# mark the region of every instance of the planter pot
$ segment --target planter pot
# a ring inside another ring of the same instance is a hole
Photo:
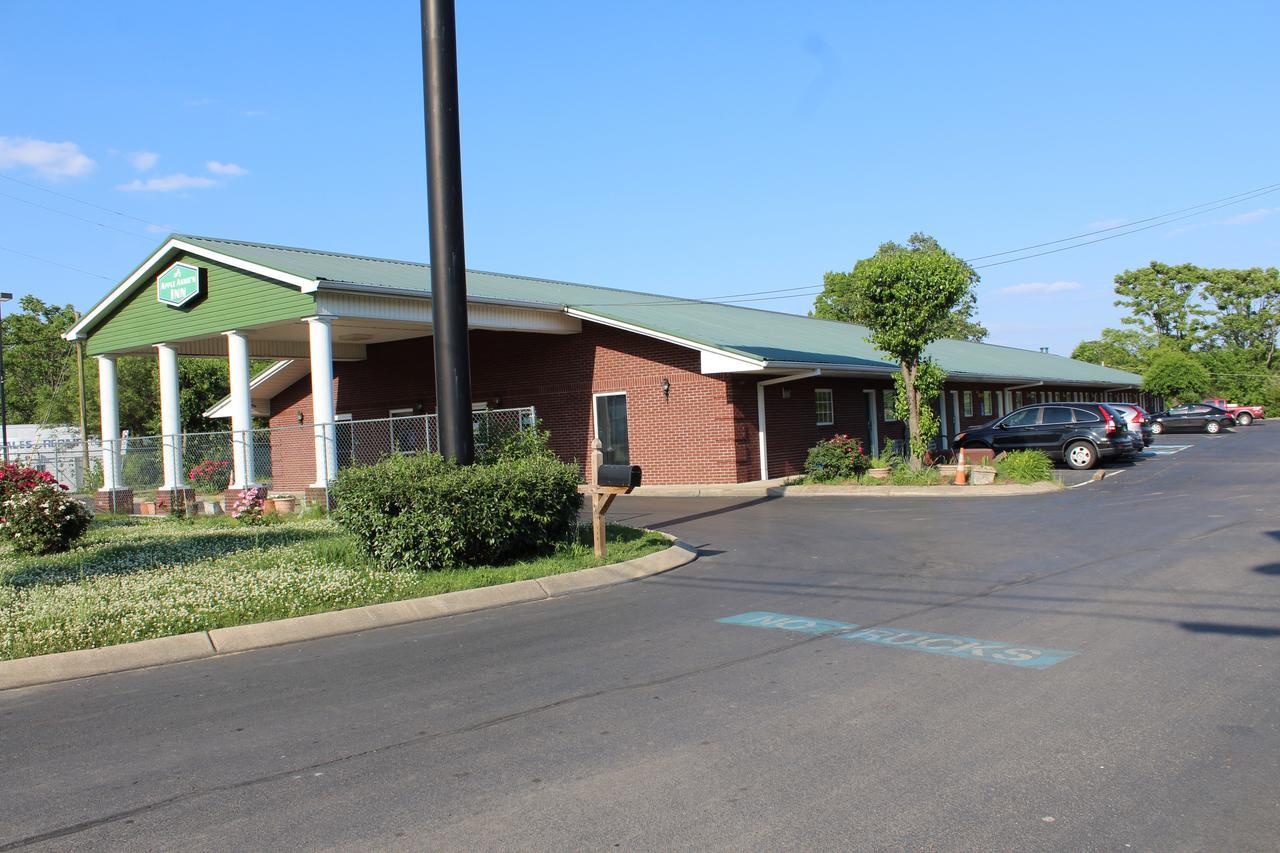
[[[996,472],[994,468],[977,467],[972,469],[969,474],[970,484],[975,486],[990,485],[995,481]]]
[[[152,501],[143,501],[140,506],[140,514],[146,516],[154,516],[156,513],[156,504]]]
[[[268,498],[263,501],[262,509],[263,514],[272,514],[276,513],[276,500]]]
[[[872,468],[867,471],[867,476],[872,479],[883,480],[888,479],[891,472],[891,468],[887,467],[881,468]]]
[[[296,499],[291,496],[289,497],[278,497],[273,499],[275,512],[280,515],[290,515],[296,510]]]
[[[938,466],[939,478],[942,483],[946,484],[950,484],[954,482],[958,466],[955,464],[944,464]]]

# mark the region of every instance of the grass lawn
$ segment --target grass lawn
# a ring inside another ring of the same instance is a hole
[[[19,556],[0,543],[0,660],[93,647],[308,614],[560,574],[598,565],[590,546],[590,527],[584,529],[581,541],[544,558],[507,565],[425,573],[378,569],[362,554],[352,538],[327,519],[291,520],[259,527],[247,527],[225,518],[187,521],[125,519],[101,517],[69,553],[44,557]],[[610,525],[608,562],[618,562],[666,548],[669,541],[654,533]]]

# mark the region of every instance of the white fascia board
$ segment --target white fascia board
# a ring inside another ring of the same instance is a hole
[[[130,292],[139,281],[150,274],[171,251],[181,251],[286,284],[297,287],[303,292],[314,290],[312,279],[284,272],[195,245],[176,238],[170,238],[161,247],[69,330],[61,336],[70,342],[85,337],[83,330]]]
[[[285,359],[277,362],[252,378],[249,385],[252,403],[252,392],[257,389],[273,377],[286,370],[296,362],[307,361],[306,359]],[[230,418],[230,410],[231,396],[228,395],[217,402],[201,415],[207,418]],[[262,413],[255,411],[255,417],[269,412]]]
[[[642,336],[660,340],[700,352],[717,354],[744,364],[757,364],[761,369],[769,366],[768,362],[761,360],[754,360],[746,356],[709,345],[606,317],[601,316],[570,307],[565,307],[564,312],[569,316],[634,333]]]
[[[766,369],[765,363],[719,352],[703,350],[700,354],[701,358],[700,369],[701,374],[736,373],[757,373]]]

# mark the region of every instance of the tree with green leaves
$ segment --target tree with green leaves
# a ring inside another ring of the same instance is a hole
[[[1118,369],[1140,373],[1145,367],[1149,351],[1156,346],[1156,338],[1135,329],[1122,329],[1104,328],[1098,340],[1084,341],[1077,345],[1070,356],[1075,359]]]
[[[1203,291],[1217,310],[1208,331],[1210,343],[1217,347],[1247,352],[1264,371],[1269,371],[1273,366],[1280,326],[1280,270],[1273,268],[1255,268],[1246,269],[1217,269],[1210,271]]]
[[[869,341],[900,365],[895,379],[898,409],[910,432],[912,465],[918,468],[940,426],[930,404],[940,390],[946,374],[923,354],[928,346],[941,337],[955,309],[972,300],[978,276],[968,264],[946,251],[930,237],[915,233],[905,247],[892,243],[883,244],[874,256],[858,261],[850,273],[839,274],[836,288],[827,288],[824,278],[824,291],[814,309],[817,316],[865,324],[870,330]]]
[[[820,318],[867,325],[869,316],[851,272],[827,272],[823,278],[823,292],[817,297],[812,315]],[[987,339],[989,332],[976,318],[976,295],[971,289],[949,313],[939,328],[937,337],[980,342]],[[905,246],[893,241],[882,243],[877,250],[877,256],[909,251],[944,251],[936,239],[929,235],[918,232],[909,237]]]
[[[12,423],[77,424],[79,416],[76,347],[61,337],[76,321],[78,315],[72,305],[57,306],[27,294],[19,300],[19,311],[5,314],[3,333],[8,421]],[[182,427],[185,432],[221,431],[227,428],[226,422],[204,418],[203,412],[229,393],[229,373],[226,359],[180,358],[179,363]],[[145,356],[122,356],[118,361],[118,392],[122,428],[134,435],[159,434],[158,359]],[[99,415],[96,359],[85,357],[88,422],[90,433],[96,433]],[[271,362],[256,361],[255,370]]]
[[[1165,347],[1153,352],[1143,379],[1143,390],[1171,402],[1187,402],[1200,399],[1209,392],[1212,384],[1212,376],[1196,355],[1177,348]]]
[[[1180,349],[1189,350],[1201,341],[1205,328],[1205,319],[1211,312],[1203,305],[1202,288],[1212,280],[1213,274],[1210,270],[1191,264],[1170,265],[1152,261],[1148,266],[1135,270],[1127,270],[1115,277],[1115,291],[1119,298],[1115,304],[1130,311],[1130,315],[1121,319],[1123,323],[1136,326],[1144,333],[1155,336]]]

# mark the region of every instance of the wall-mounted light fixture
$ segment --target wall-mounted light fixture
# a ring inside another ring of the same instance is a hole
[[[296,413],[296,419],[298,424],[304,424],[304,413],[302,409],[298,409]]]
[[[669,399],[671,384],[668,378],[663,377],[661,384],[661,387],[664,399]]]

